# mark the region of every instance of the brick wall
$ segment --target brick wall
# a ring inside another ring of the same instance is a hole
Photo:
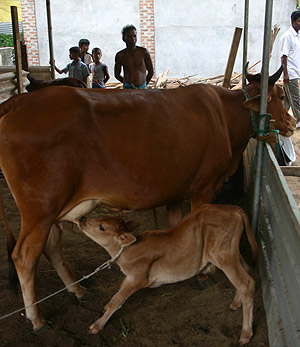
[[[30,66],[39,65],[39,58],[38,43],[36,26],[35,7],[34,0],[21,0],[22,15],[23,25],[23,30],[25,42],[27,47],[28,63]]]
[[[154,0],[141,0],[139,1],[140,11],[140,18],[141,40],[141,46],[146,47],[149,52],[151,56],[154,68],[155,70],[155,48],[154,25]]]

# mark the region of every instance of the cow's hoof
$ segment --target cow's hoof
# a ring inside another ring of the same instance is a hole
[[[198,277],[197,280],[199,286],[201,290],[211,286],[215,284],[215,281],[209,277],[207,278]]]
[[[92,301],[95,297],[95,293],[89,289],[85,288],[85,292],[83,296],[79,298],[80,297],[75,297],[76,302],[75,303],[80,305],[81,304],[86,303],[84,302]]]
[[[51,321],[47,321],[46,323],[46,320],[42,326],[38,328],[34,328],[33,333],[36,335],[41,335],[46,331],[52,329],[53,329],[53,322]]]

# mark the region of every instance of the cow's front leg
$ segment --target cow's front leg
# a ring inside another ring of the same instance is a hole
[[[119,290],[112,298],[109,303],[105,306],[104,310],[105,312],[102,317],[93,323],[89,328],[89,334],[97,334],[101,330],[102,330],[105,325],[114,312],[118,310],[123,304],[133,293],[142,288],[146,287],[146,280],[142,281],[136,281],[128,280],[126,277],[123,281]]]
[[[76,281],[75,277],[71,271],[67,263],[65,262],[62,247],[62,240],[61,242],[62,234],[62,230],[54,224],[51,229],[46,245],[44,249],[44,253],[45,255],[52,265],[63,282],[66,287]],[[69,292],[75,293],[77,298],[82,298],[85,293],[85,289],[78,283],[68,288]]]
[[[48,236],[48,232],[47,229],[43,229],[38,226],[29,225],[22,221],[21,223],[22,227],[14,249],[12,253],[12,259],[15,265],[21,287],[24,304],[25,307],[30,306],[25,310],[26,312],[26,317],[32,322],[34,331],[42,328],[45,322],[40,313],[38,305],[29,306],[31,305],[37,301],[37,298],[35,288],[35,275],[38,261]]]

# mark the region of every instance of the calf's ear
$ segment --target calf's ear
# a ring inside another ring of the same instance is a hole
[[[118,239],[123,246],[128,246],[135,242],[136,241],[136,237],[132,234],[128,232],[125,232],[118,236]]]

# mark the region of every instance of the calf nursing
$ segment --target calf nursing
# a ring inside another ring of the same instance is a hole
[[[243,311],[243,324],[239,343],[244,344],[248,343],[252,335],[254,281],[245,270],[248,266],[240,254],[239,245],[241,235],[245,227],[248,239],[252,249],[252,254],[256,259],[258,249],[257,244],[250,228],[249,221],[245,212],[237,206],[223,205],[212,205],[206,204],[197,209],[187,216],[176,226],[167,230],[159,230],[147,231],[136,237],[131,233],[132,227],[132,222],[125,223],[120,217],[108,217],[96,219],[88,219],[82,218],[78,227],[87,235],[100,245],[114,258],[119,254],[116,262],[126,277],[123,281],[119,290],[105,307],[103,316],[90,326],[90,334],[96,334],[101,330],[112,315],[133,293],[142,288],[149,287],[156,287],[168,283],[173,283],[187,279],[201,272],[207,273],[214,265],[223,271],[236,289],[236,294],[230,308],[235,311],[242,303]]]

